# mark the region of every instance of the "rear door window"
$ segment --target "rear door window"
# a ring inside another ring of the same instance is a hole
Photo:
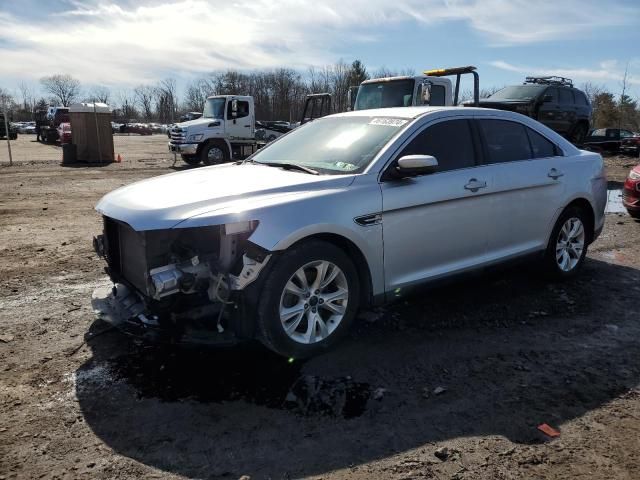
[[[558,102],[558,92],[557,88],[548,88],[545,92],[545,96],[547,96],[547,95],[551,97],[551,99],[549,103],[553,103],[557,104]]]
[[[532,158],[532,153],[525,126],[519,123],[511,121],[494,119],[482,119],[477,121],[480,127],[480,131],[483,137],[486,148],[486,157],[485,162],[490,164],[501,163],[523,160],[527,160]]]
[[[559,89],[559,103],[569,105],[574,103],[574,100],[572,91],[566,88],[561,88],[563,89]]]
[[[403,150],[400,156],[420,154],[434,156],[438,161],[438,172],[472,167],[476,165],[475,153],[470,126],[468,120],[447,120],[428,127],[416,136]]]

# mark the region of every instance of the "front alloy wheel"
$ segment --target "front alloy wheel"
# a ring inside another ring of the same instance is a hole
[[[340,324],[345,315],[349,296],[349,289],[345,275],[337,265],[328,261],[321,260],[306,264],[297,270],[286,283],[280,299],[280,320],[285,333],[294,341],[304,344],[311,344],[327,339]]]
[[[273,264],[266,267],[270,270],[260,282],[256,316],[259,340],[270,349],[284,356],[295,358],[310,357],[321,353],[335,344],[345,335],[354,319],[359,305],[360,291],[359,274],[353,262],[344,250],[329,242],[313,239],[293,246],[278,255]]]
[[[559,268],[564,272],[569,272],[577,266],[581,259],[585,244],[585,230],[582,222],[579,218],[573,217],[566,220],[559,233],[556,243],[556,261]]]

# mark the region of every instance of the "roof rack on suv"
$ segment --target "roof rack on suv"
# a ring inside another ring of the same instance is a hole
[[[533,77],[527,76],[525,80],[524,84],[536,84],[553,85],[560,86],[573,87],[573,80],[568,78],[557,76]]]

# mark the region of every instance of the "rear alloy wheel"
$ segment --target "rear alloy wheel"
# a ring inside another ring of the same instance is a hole
[[[547,249],[545,261],[547,269],[553,276],[561,278],[574,275],[578,270],[582,264],[586,255],[588,244],[588,231],[590,225],[582,209],[576,208],[570,208],[565,210],[556,223]]]
[[[310,241],[285,252],[277,261],[266,280],[258,309],[258,321],[261,340],[266,346],[282,355],[295,358],[309,357],[320,353],[336,343],[347,331],[357,311],[360,294],[357,271],[348,256],[341,250],[332,244],[320,241]]]
[[[205,165],[214,165],[224,163],[228,158],[228,156],[225,148],[218,144],[211,144],[204,147],[202,151],[202,160]]]

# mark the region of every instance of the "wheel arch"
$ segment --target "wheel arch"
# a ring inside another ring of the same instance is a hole
[[[551,225],[548,237],[548,241],[551,241],[551,236],[554,227],[560,216],[568,209],[573,207],[577,207],[585,211],[589,224],[587,244],[593,243],[595,231],[595,212],[592,204],[586,197],[575,197],[563,208],[558,210],[558,212]]]
[[[356,268],[360,285],[360,305],[365,307],[373,304],[373,290],[372,275],[368,263],[364,254],[358,246],[351,240],[344,236],[334,233],[325,232],[309,235],[294,242],[291,246],[295,246],[313,240],[318,240],[333,244],[344,251],[353,262]]]
[[[230,143],[226,138],[211,138],[199,144],[196,154],[197,156],[201,156],[202,150],[210,145],[217,145],[221,147],[226,149],[229,160],[232,158],[232,151]]]

